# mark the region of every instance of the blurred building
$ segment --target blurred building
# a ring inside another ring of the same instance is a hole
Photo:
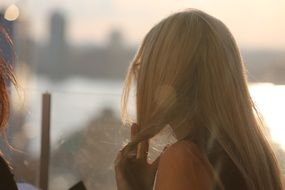
[[[56,11],[50,16],[49,35],[49,40],[47,44],[36,44],[36,51],[37,53],[35,61],[37,66],[37,74],[45,76],[53,80],[63,80],[74,77],[96,78],[115,79],[123,79],[130,61],[135,53],[136,48],[128,47],[126,45],[122,33],[118,30],[111,31],[109,39],[109,43],[105,46],[88,45],[84,46],[85,45],[72,46],[68,41],[66,37],[68,31],[66,30],[68,23],[63,13]]]
[[[55,12],[51,15],[50,24],[50,48],[53,49],[53,48],[58,51],[60,51],[65,48],[66,42],[66,21],[63,14],[59,12]]]
[[[50,15],[49,30],[49,39],[47,43],[42,43],[24,42],[25,37],[20,39],[22,45],[19,46],[19,52],[24,51],[30,51],[27,53],[25,52],[21,53],[23,60],[33,66],[36,75],[44,76],[52,80],[57,81],[67,80],[74,77],[81,78],[122,80],[126,73],[128,66],[136,52],[137,47],[131,47],[126,45],[123,34],[117,29],[110,31],[109,39],[106,45],[102,46],[94,44],[81,45],[77,44],[71,45],[67,37],[68,29],[67,31],[68,22],[64,14],[59,11],[55,11]],[[283,74],[285,71],[285,56],[284,52],[269,50],[243,50],[242,53],[248,72],[250,82],[269,82],[279,84],[285,84],[285,77]],[[26,28],[25,24],[21,24],[21,29]],[[28,59],[29,52],[34,52]]]
[[[64,64],[65,64],[65,58],[67,57],[66,52],[66,21],[63,14],[60,12],[54,12],[51,16],[50,20],[49,45],[49,58],[48,56],[49,65],[54,64],[52,65],[58,66]]]

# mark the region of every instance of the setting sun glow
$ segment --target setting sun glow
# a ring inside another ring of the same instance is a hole
[[[262,84],[255,84],[250,86],[250,90],[252,97],[263,117],[270,131],[273,141],[281,145],[284,150],[285,148],[285,126],[284,128],[285,123],[285,119],[284,115],[285,111],[285,87],[284,85]]]

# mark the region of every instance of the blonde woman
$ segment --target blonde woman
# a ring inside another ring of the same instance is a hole
[[[236,42],[227,27],[219,20],[201,11],[191,9],[171,15],[152,28],[146,36],[129,69],[125,83],[122,105],[124,120],[128,119],[127,108],[128,96],[133,83],[136,88],[136,100],[137,124],[132,125],[132,135],[131,142],[119,152],[115,163],[117,190],[210,190],[214,189],[233,190],[283,190],[282,176],[274,154],[268,141],[263,132],[263,127],[248,90],[244,66]],[[148,150],[148,141],[162,130],[167,125],[171,126],[177,139],[176,143],[172,145],[161,154],[160,159],[150,164],[147,160]]]

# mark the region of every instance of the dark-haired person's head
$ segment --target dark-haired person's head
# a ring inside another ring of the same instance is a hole
[[[11,68],[9,65],[13,62],[14,58],[13,46],[8,34],[7,33],[4,28],[0,26],[0,133],[2,138],[3,136],[5,127],[7,126],[8,121],[10,113],[10,108],[9,95],[8,86],[12,83],[16,84],[15,83],[15,79],[12,72],[11,73]],[[3,156],[0,149],[0,189],[18,190],[16,183],[8,165],[2,156]],[[10,51],[10,53],[6,52]]]
[[[11,71],[11,70],[10,64],[13,62],[14,58],[13,47],[11,39],[10,39],[8,34],[3,27],[0,26],[0,132],[2,133],[4,128],[6,127],[8,121],[10,109],[9,97],[8,92],[8,88],[9,84],[14,83],[15,79]]]

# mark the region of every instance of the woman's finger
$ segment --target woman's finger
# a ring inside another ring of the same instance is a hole
[[[149,146],[149,142],[148,141],[144,141],[140,143],[139,143],[138,147],[138,151],[137,158],[140,159],[147,161],[148,153]]]
[[[149,145],[148,141],[144,141],[144,142],[139,143],[137,149],[135,151],[137,154],[137,159],[147,160],[148,154]],[[136,123],[133,123],[131,127],[131,140],[133,140],[133,139],[138,132],[138,127]]]
[[[133,140],[135,136],[138,132],[138,128],[136,123],[133,123],[131,126],[131,140]]]
[[[126,161],[126,157],[124,157],[124,153],[127,147],[126,145],[125,147],[124,147],[119,151],[118,152],[114,162],[115,167],[116,166],[124,164]],[[134,152],[129,152],[132,153]]]
[[[133,123],[131,127],[131,140],[133,140],[135,136],[138,132],[138,127],[136,123]],[[137,146],[133,151],[137,156]]]

